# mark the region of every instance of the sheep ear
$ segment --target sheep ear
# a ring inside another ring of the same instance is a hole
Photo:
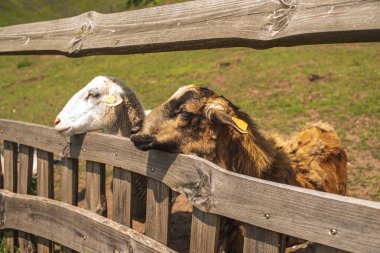
[[[234,129],[243,134],[247,134],[248,124],[244,121],[238,118],[229,115],[223,110],[218,109],[214,108],[209,108],[208,112],[207,110],[206,116],[215,124],[231,125]]]
[[[109,94],[104,96],[103,100],[108,106],[113,107],[118,105],[122,103],[123,101],[120,95],[119,94],[111,93]]]

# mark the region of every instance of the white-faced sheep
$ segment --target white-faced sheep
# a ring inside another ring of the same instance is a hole
[[[265,179],[281,183],[344,195],[346,191],[346,170],[347,158],[336,133],[331,126],[324,123],[319,123],[306,126],[300,133],[287,140],[283,140],[275,135],[267,135],[259,131],[247,113],[242,112],[228,100],[208,89],[191,85],[180,88],[169,100],[156,108],[145,118],[142,130],[130,137],[136,147],[142,150],[156,149],[187,154],[195,154],[213,162],[225,169],[246,175]],[[220,245],[220,252],[241,252],[243,240],[239,224],[226,218],[221,226]]]
[[[136,132],[141,128],[144,117],[144,111],[140,102],[134,92],[121,81],[113,77],[101,76],[96,77],[70,99],[62,110],[57,116],[54,123],[56,132],[64,136],[70,136],[91,131],[101,130],[105,133],[121,136],[129,137],[132,132]],[[141,218],[145,214],[146,202],[146,178],[140,175],[133,174],[133,179],[136,185],[133,189],[133,196],[136,197],[135,202],[140,205],[134,205],[133,214],[134,217]]]

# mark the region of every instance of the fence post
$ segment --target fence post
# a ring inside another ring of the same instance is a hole
[[[169,224],[170,210],[171,210],[170,206],[170,188],[161,182],[151,178],[147,178],[147,204],[146,208],[147,212],[146,219],[146,235],[160,242],[165,245],[167,245],[168,239]]]
[[[17,188],[17,155],[18,157],[17,150],[17,144],[9,141],[4,141],[4,171],[3,175],[4,181],[4,189],[12,192],[16,192]],[[6,251],[12,253],[14,252],[15,238],[15,231],[4,231],[5,239],[5,247]]]
[[[283,247],[284,242],[280,233],[275,232],[248,224],[245,224],[244,227],[245,232],[244,233],[244,253],[252,252],[263,253],[281,253],[284,249],[284,245]]]
[[[113,192],[112,219],[115,221],[128,227],[132,227],[132,223],[131,219],[132,217],[131,213],[132,203],[132,185],[131,187],[132,179],[132,173],[123,169],[118,167],[114,167],[113,170],[113,182],[112,180],[113,188],[112,186]]]
[[[43,150],[38,149],[37,152],[37,195],[40,196],[49,198],[54,199],[54,175],[53,154]],[[44,238],[39,237],[38,240],[37,249],[38,253],[49,253],[52,248],[52,242]]]
[[[105,194],[105,164],[91,161],[86,161],[86,192],[85,196],[86,204],[86,209],[87,209],[105,217],[107,217],[106,192]]]
[[[62,158],[61,163],[62,163],[61,168],[61,201],[72,205],[77,206],[78,204],[78,160],[71,158]],[[76,252],[64,246],[61,246],[61,253],[73,253]]]
[[[17,187],[17,192],[23,194],[29,194],[31,189],[32,172],[33,166],[33,148],[22,144],[19,147],[19,164],[18,168]],[[21,253],[26,252],[37,252],[32,242],[31,235],[23,232],[19,231],[18,235],[19,249]]]
[[[213,214],[204,212],[193,206],[192,223],[191,228],[190,249],[190,253],[195,253],[202,252],[207,253],[218,252],[218,240],[220,225],[220,216]]]

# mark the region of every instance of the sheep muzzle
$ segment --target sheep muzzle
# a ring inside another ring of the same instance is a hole
[[[134,144],[136,148],[140,150],[145,151],[152,149],[156,149],[171,152],[176,152],[177,148],[177,144],[174,142],[158,142],[156,138],[152,136],[150,136],[139,134],[134,134],[132,135],[131,135],[130,139]]]

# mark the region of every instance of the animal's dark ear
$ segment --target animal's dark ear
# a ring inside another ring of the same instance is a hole
[[[229,125],[239,132],[244,134],[248,133],[247,128],[248,128],[248,124],[242,120],[238,118],[228,115],[225,110],[221,105],[212,105],[214,104],[207,106],[205,113],[206,117],[210,119],[212,123],[216,124]]]

